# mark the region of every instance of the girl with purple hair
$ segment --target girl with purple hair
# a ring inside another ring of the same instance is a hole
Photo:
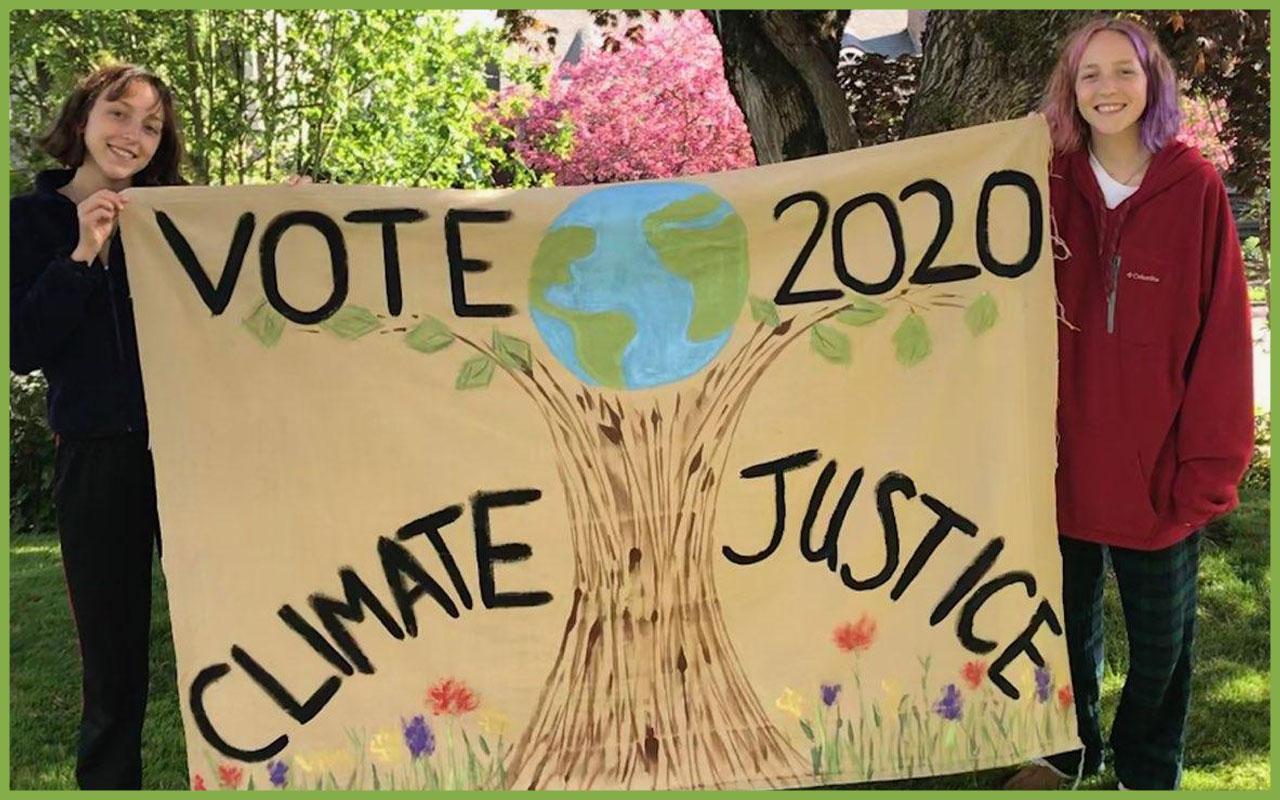
[[[1173,789],[1179,786],[1190,696],[1199,540],[1204,525],[1238,505],[1236,486],[1252,454],[1251,320],[1241,254],[1225,188],[1214,168],[1194,149],[1176,139],[1180,124],[1177,77],[1150,31],[1127,19],[1098,18],[1069,36],[1042,101],[1055,149],[1049,177],[1055,230],[1055,272],[1060,306],[1057,507],[1060,548],[1063,557],[1064,621],[1081,749],[1056,754],[1023,767],[1006,786],[1021,789],[1055,788],[1101,770],[1104,752],[1099,707],[1103,655],[1102,596],[1108,562],[1116,575],[1129,647],[1129,667],[1109,740],[1121,789]]]

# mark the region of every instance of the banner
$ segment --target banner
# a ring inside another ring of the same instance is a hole
[[[604,186],[477,192],[331,185],[136,189],[122,219],[155,457],[166,572],[191,781],[207,788],[724,788],[801,786],[972,771],[1078,746],[1062,627],[1054,497],[1056,377],[1055,305],[1047,207],[1048,130],[1038,117],[740,172]]]

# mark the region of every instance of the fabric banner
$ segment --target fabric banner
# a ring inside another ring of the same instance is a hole
[[[605,186],[472,191],[329,185],[135,189],[122,219],[156,465],[167,582],[191,780],[210,788],[747,788],[854,782],[977,770],[1078,746],[1062,623],[1054,496],[1056,379],[1055,307],[1047,198],[1048,132],[1038,117],[734,173]]]

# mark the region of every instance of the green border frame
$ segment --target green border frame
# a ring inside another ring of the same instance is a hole
[[[488,9],[521,8],[580,9],[587,3],[544,0],[521,4],[470,2],[388,2],[384,0],[314,0],[263,2],[230,2],[223,0],[188,2],[142,0],[126,3],[82,1],[4,4],[5,15],[0,24],[0,46],[3,50],[3,72],[0,76],[0,108],[8,118],[9,100],[9,11],[30,8],[116,10],[135,9],[356,8]],[[1120,4],[1100,2],[1029,3],[1016,0],[916,0],[872,2],[836,3],[832,7],[858,9],[894,7],[936,10],[957,9],[990,9],[1035,10],[1051,5],[1056,8],[1109,10],[1119,5],[1137,10],[1170,8],[1170,3],[1130,2]],[[10,761],[9,738],[9,624],[0,633],[4,653],[0,677],[0,721],[3,725],[0,771],[6,778],[1,792],[6,795],[40,797],[77,796],[73,791],[14,791],[9,788]],[[1274,700],[1280,685],[1277,673],[1277,632],[1274,626],[1280,602],[1273,590],[1271,601],[1271,704],[1270,711],[1272,792],[1277,772],[1277,729],[1280,724],[1280,709]],[[672,3],[645,6],[666,9],[760,9],[786,7],[791,4],[745,0],[730,2],[719,1],[700,4]],[[1192,3],[1195,9],[1274,9],[1275,3],[1200,0]],[[655,793],[664,797],[703,797],[744,798],[758,795],[754,792],[740,791],[705,792],[684,791]],[[1273,78],[1271,89],[1270,142],[1274,154],[1280,113],[1277,107],[1277,89]],[[6,301],[0,308],[0,340],[4,345],[7,363],[9,334],[6,280]],[[1270,497],[1270,534],[1273,545],[1276,538],[1276,500],[1279,493],[1273,482]],[[372,791],[325,792],[324,796],[372,798],[381,795]],[[596,797],[627,797],[637,793],[616,791],[560,793]],[[465,792],[456,794],[472,798],[495,798],[515,795],[511,792]],[[8,546],[0,560],[0,579],[7,587],[10,567]],[[946,793],[948,797],[981,798],[989,791],[957,790]],[[878,796],[915,797],[919,793],[909,790],[883,790]],[[1272,231],[1280,224],[1280,210],[1273,201],[1271,212]],[[0,238],[8,243],[9,223],[7,215],[0,223]],[[1237,792],[1223,790],[1196,793],[1201,796],[1238,796]],[[98,792],[103,797],[132,797],[134,792]],[[824,796],[828,789],[800,790],[802,796]],[[1280,183],[1273,168],[1270,185],[1273,199]],[[0,186],[7,195],[9,172],[0,173]],[[1280,59],[1273,48],[1270,57],[1273,77]],[[5,161],[9,161],[9,136],[0,145]],[[1041,796],[1035,792],[1010,792],[1011,797]],[[1270,379],[1273,398],[1278,382],[1274,368]],[[1273,585],[1278,574],[1274,557],[1270,565]],[[1274,13],[1271,17],[1271,32],[1273,40],[1278,25]],[[8,620],[9,595],[6,590],[2,602]],[[1273,239],[1271,253],[1273,262],[1279,249]],[[6,443],[9,423],[7,413],[3,423]],[[1271,313],[1274,319],[1278,304],[1273,295]],[[8,458],[2,467],[8,485]],[[1089,791],[1084,794],[1095,795],[1103,792]],[[6,518],[6,544],[9,531]],[[799,8],[813,7],[807,3]]]

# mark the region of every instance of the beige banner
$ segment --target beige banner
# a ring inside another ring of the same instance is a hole
[[[1054,505],[1056,340],[1047,190],[1048,134],[1042,118],[1028,118],[885,146],[730,173],[610,186],[476,192],[328,185],[134,190],[123,220],[157,472],[167,582],[192,783],[210,788],[726,788],[812,785],[958,772],[1006,764],[1077,745],[1061,617]]]

